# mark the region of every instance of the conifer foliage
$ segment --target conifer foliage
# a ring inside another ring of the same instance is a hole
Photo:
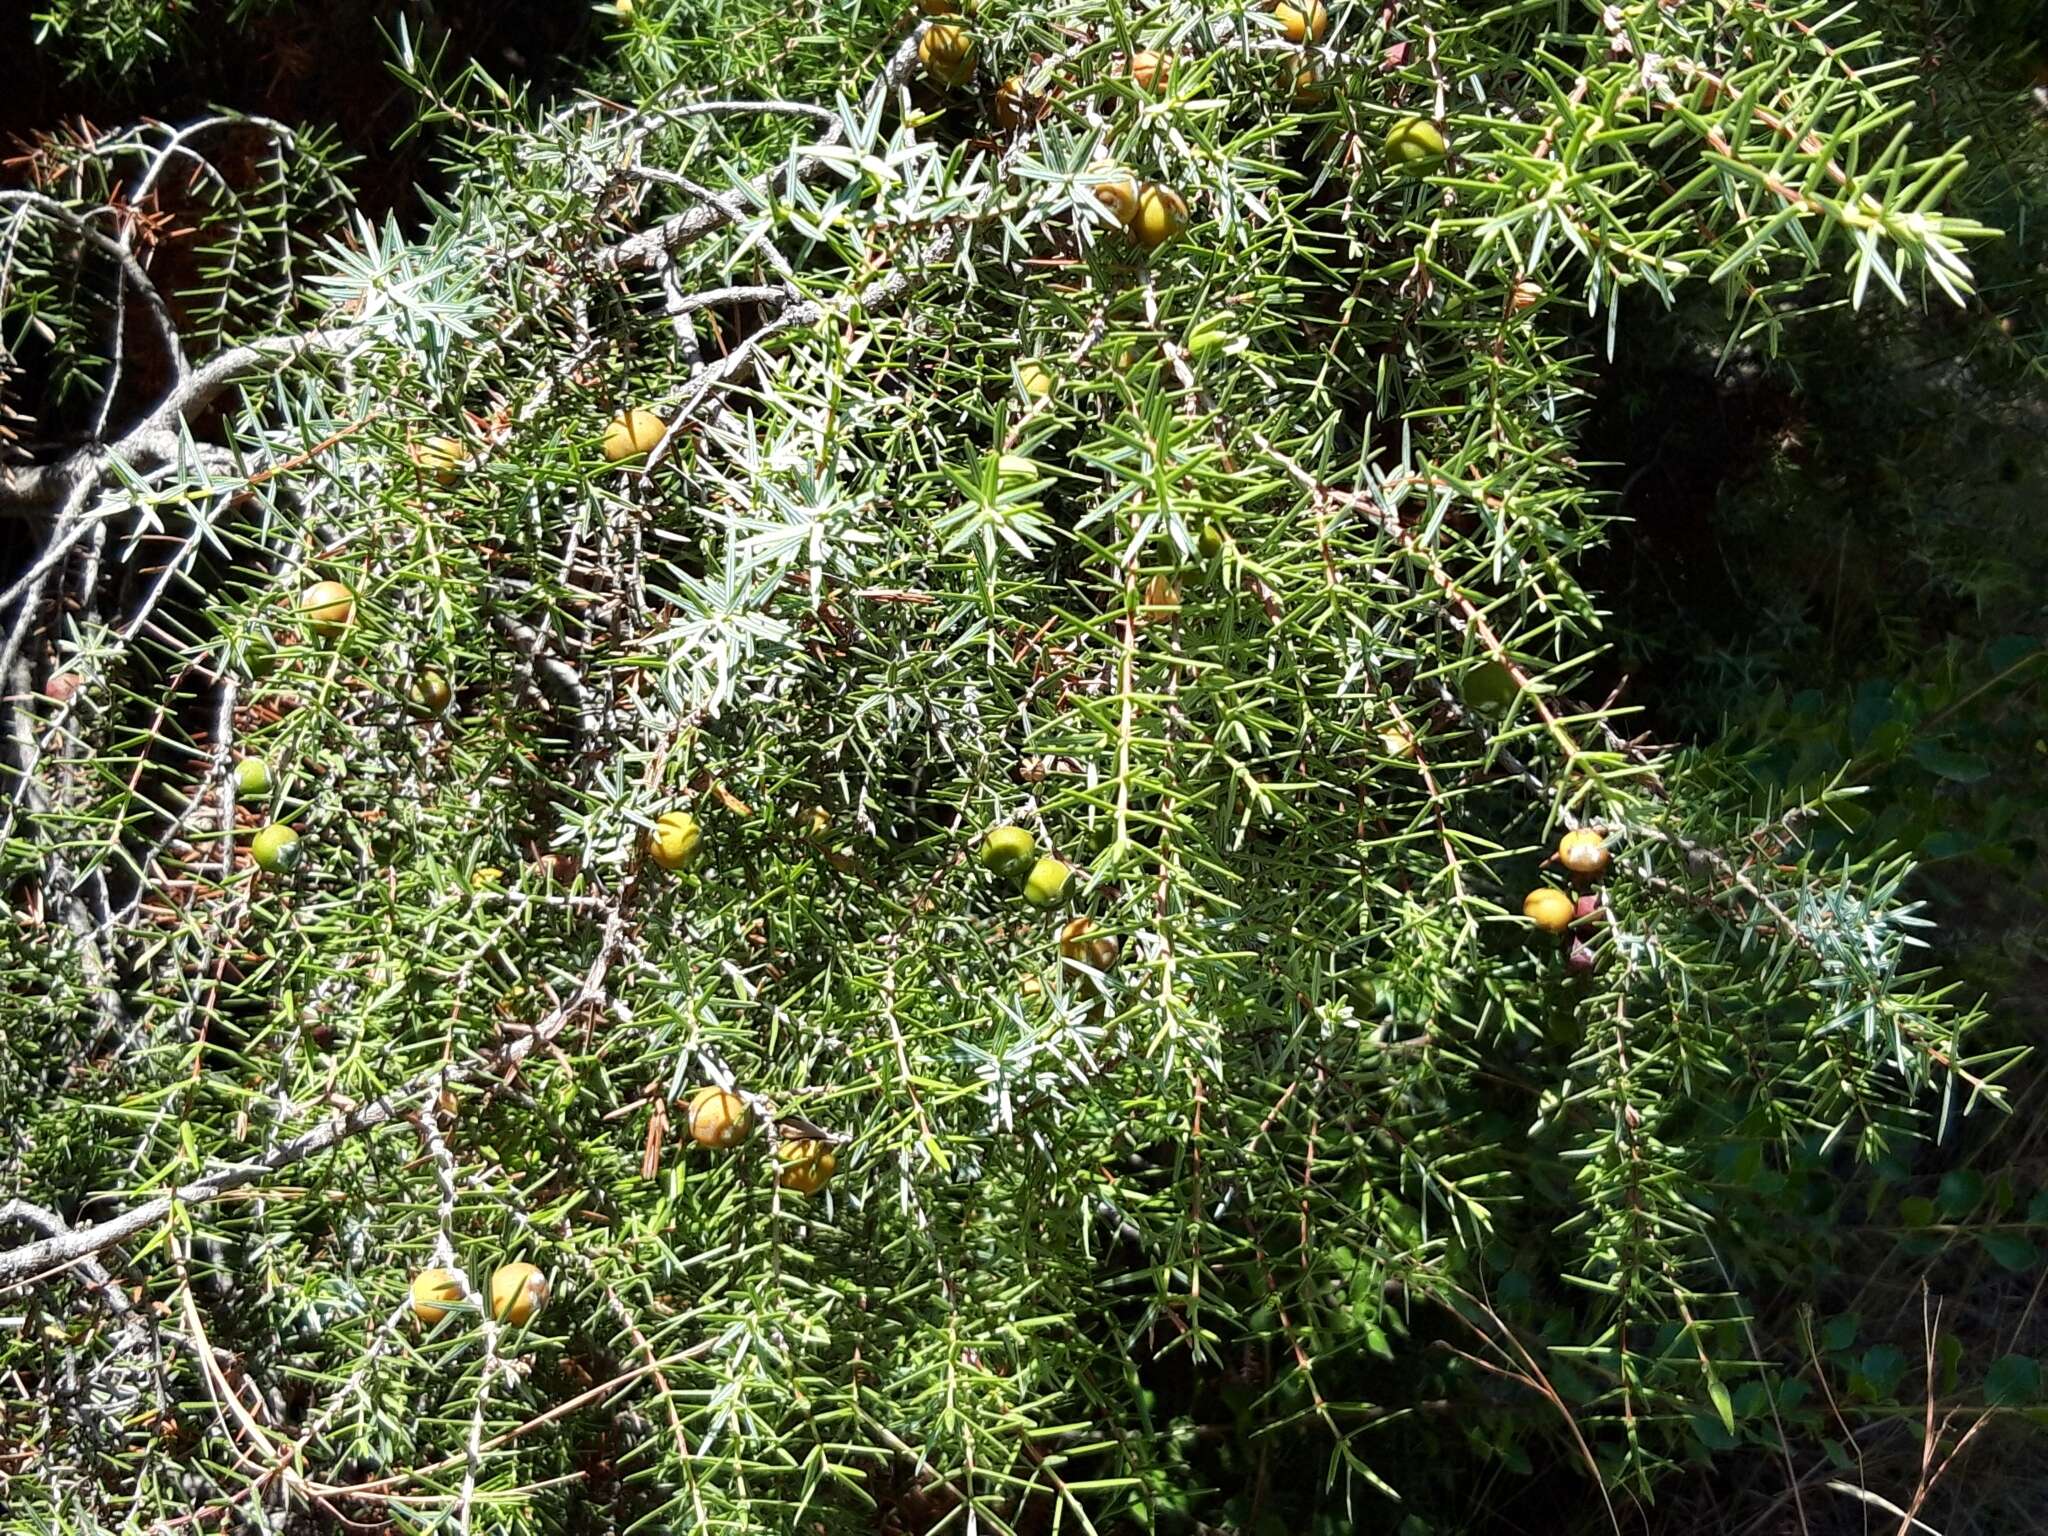
[[[2006,1060],[1971,1047],[1972,1014],[1919,972],[1903,867],[1815,855],[1808,840],[1854,786],[1769,803],[1727,755],[1667,752],[1611,692],[1577,555],[1615,537],[1572,454],[1584,358],[1690,285],[1725,294],[1732,338],[1769,338],[1793,305],[1964,302],[1978,226],[1945,206],[1963,159],[1914,135],[1914,82],[1840,9],[1794,0],[1557,6],[1013,3],[747,12],[633,0],[590,91],[533,102],[394,33],[393,55],[460,164],[421,234],[346,216],[323,145],[259,119],[80,138],[45,149],[37,190],[0,195],[12,463],[0,468],[0,512],[32,546],[0,594],[6,888],[0,1283],[25,1325],[0,1337],[15,1498],[75,1525],[303,1518],[463,1529],[1097,1529],[1198,1508],[1200,1418],[1359,1519],[1544,1443],[1580,1467],[1588,1501],[1643,1495],[1745,1372],[1743,1255],[1771,1238],[1772,1167],[1865,1156],[1998,1095]],[[200,232],[180,246],[150,221],[171,175]],[[1301,1495],[1249,1476],[1233,1520]]]

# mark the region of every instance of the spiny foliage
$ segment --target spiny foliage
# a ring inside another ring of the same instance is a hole
[[[192,50],[201,36],[216,37],[241,31],[251,19],[289,8],[292,0],[82,0],[41,0],[32,13],[38,43],[53,66],[72,76],[118,77],[164,59],[180,49]]]
[[[0,441],[23,434],[6,420],[31,421],[44,437],[105,438],[166,392],[181,356],[202,359],[234,340],[259,334],[291,310],[300,283],[342,211],[341,159],[320,129],[296,130],[263,118],[222,111],[173,127],[158,124],[103,132],[84,125],[39,139],[10,163],[21,187],[0,193],[0,240],[4,240],[4,346],[0,355]],[[121,271],[124,252],[135,268]]]
[[[1721,1250],[1771,1241],[1712,1177],[1731,1144],[1770,1162],[1866,1156],[1999,1088],[1939,985],[1916,972],[1903,866],[1819,855],[1810,836],[1853,791],[1835,782],[1771,801],[1732,754],[1659,755],[1601,687],[1602,615],[1572,563],[1610,536],[1573,457],[1586,315],[1602,347],[1687,284],[1726,294],[1737,338],[1776,337],[1784,307],[1813,294],[1962,297],[1975,226],[1942,200],[1964,162],[1911,134],[1912,82],[1840,13],[1805,4],[1342,8],[1304,43],[1256,8],[982,7],[973,77],[945,90],[917,64],[923,21],[851,6],[745,16],[643,0],[620,19],[617,76],[564,103],[525,103],[396,39],[401,66],[463,153],[457,184],[422,237],[359,224],[274,318],[274,343],[225,302],[215,323],[234,366],[179,373],[158,410],[6,482],[46,551],[7,592],[13,996],[6,1021],[14,1180],[47,1230],[143,1213],[132,1241],[34,1292],[33,1326],[6,1337],[24,1503],[78,1522],[281,1507],[414,1524],[924,1527],[965,1503],[982,1523],[1160,1521],[1197,1501],[1185,1437],[1154,1421],[1164,1393],[1373,1516],[1546,1439],[1638,1494],[1728,1403],[1749,1354]],[[411,1319],[409,1274],[452,1265],[468,1297],[508,1258],[543,1265],[555,1294],[532,1326]],[[1615,862],[1563,944],[1518,916],[1562,827],[1601,827]],[[992,826],[1015,823],[1078,875],[1049,911],[977,857]],[[683,1103],[707,1081],[737,1088],[762,1121],[736,1152],[690,1145]],[[1141,182],[1179,190],[1192,227],[1149,251],[1116,218]],[[612,463],[603,426],[629,406],[669,423],[649,459]],[[680,873],[646,857],[657,816],[692,814],[703,844]],[[775,1176],[792,1143],[824,1139],[837,1168],[814,1196]],[[293,604],[318,579],[352,589],[352,619],[324,635]],[[281,820],[302,837],[295,871],[255,872],[250,835]],[[55,266],[48,250],[9,279],[6,314],[26,316]],[[263,760],[270,788],[237,798],[233,765]],[[424,672],[453,681],[453,709],[421,707]],[[1133,79],[1137,49],[1167,56],[1164,81]]]

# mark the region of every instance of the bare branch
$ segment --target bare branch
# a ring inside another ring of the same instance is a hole
[[[595,273],[656,270],[664,257],[732,223],[733,200],[722,198],[704,203],[598,251],[591,264]],[[917,61],[918,44],[928,22],[912,30],[897,48],[861,103],[860,111],[869,112],[907,77]],[[794,180],[805,184],[822,179],[831,171],[828,163],[799,149],[795,154]],[[788,184],[780,169],[756,179],[749,188],[753,200],[771,202]],[[836,118],[831,128],[807,149],[814,150],[838,144],[843,132]]]
[[[200,1204],[266,1179],[277,1172],[403,1117],[422,1095],[454,1083],[476,1084],[492,1075],[482,1066],[438,1068],[281,1145],[254,1161],[219,1168],[103,1222],[65,1232],[0,1253],[0,1291],[79,1265],[109,1248],[144,1233],[167,1217],[176,1205]]]

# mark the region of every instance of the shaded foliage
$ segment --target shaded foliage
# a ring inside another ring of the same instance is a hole
[[[7,1356],[26,1507],[89,1527],[123,1509],[375,1522],[920,1530],[971,1512],[995,1527],[1484,1523],[1503,1488],[1539,1486],[1594,1526],[1720,1451],[1825,1439],[1841,1416],[1755,1301],[1840,1268],[1845,1219],[1966,1242],[2015,1271],[2039,1214],[2016,1182],[1895,1198],[1913,1141],[2002,1096],[2018,1054],[1927,966],[1913,874],[1958,786],[2008,714],[2018,651],[1916,670],[1841,719],[1791,693],[1717,737],[1712,693],[1630,714],[1587,570],[1626,529],[1580,467],[1595,354],[1677,336],[1690,380],[1729,365],[1841,402],[1818,309],[1967,294],[1985,235],[1947,131],[1904,132],[1918,83],[1849,18],[1798,5],[1543,9],[1345,10],[1306,50],[1262,11],[985,8],[978,74],[947,92],[919,64],[919,22],[856,6],[749,14],[641,0],[575,97],[531,101],[394,20],[395,63],[454,166],[421,231],[343,214],[323,147],[300,175],[221,179],[220,236],[267,231],[248,267],[162,261],[119,204],[129,140],[86,135],[52,208],[17,200],[0,322],[48,347],[4,492],[32,550],[6,597],[11,930],[4,1089],[31,1246],[0,1254],[13,1281],[90,1241],[98,1260],[38,1285]],[[1906,1353],[1840,1313],[1815,1346],[1874,1420],[1910,1396]],[[493,1323],[475,1303],[493,1265],[522,1256],[549,1270],[555,1294],[531,1328]],[[1002,822],[1075,871],[1048,912],[978,853]],[[1114,217],[1124,177],[1185,192],[1192,228],[1149,252]],[[708,1080],[743,1093],[760,1124],[736,1152],[690,1144],[686,1102]],[[1713,648],[1742,686],[1799,675],[1817,638],[1787,617],[1758,648]],[[2005,1409],[2036,1392],[2021,1354],[1957,1364],[1942,1390]],[[1775,431],[1752,485],[1794,484],[1812,519],[1839,493]],[[182,340],[139,379],[90,340],[149,332],[157,293]],[[606,420],[643,405],[667,424],[651,466],[606,452]],[[1575,823],[1603,831],[1614,867],[1573,883],[1545,855]],[[1523,891],[1552,882],[1589,902],[1562,942],[1520,918]],[[1920,505],[1899,559],[1964,562],[1946,506]],[[418,1328],[408,1276],[446,1266],[471,1304]],[[255,870],[252,834],[288,820],[300,865]],[[294,607],[316,579],[352,589],[345,623]],[[837,1167],[807,1196],[786,1158],[822,1139]],[[702,832],[694,859],[647,836],[678,811]],[[1415,117],[1438,122],[1451,153],[1410,161]],[[1631,667],[1682,632],[1632,624]],[[1133,79],[1138,45],[1170,56],[1163,85]]]

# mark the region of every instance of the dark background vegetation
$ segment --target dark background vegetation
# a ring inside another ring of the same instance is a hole
[[[360,206],[371,215],[418,216],[417,189],[438,184],[431,140],[406,135],[415,118],[415,99],[388,68],[389,52],[383,40],[402,14],[416,25],[422,8],[386,0],[339,0],[262,12],[230,27],[217,4],[194,5],[187,26],[201,43],[140,69],[67,71],[34,45],[39,29],[25,0],[0,7],[0,135],[10,141],[57,130],[81,116],[102,127],[149,116],[174,121],[221,104],[290,124],[331,125],[358,158],[350,176]],[[432,24],[455,58],[473,58],[499,78],[545,89],[573,77],[580,57],[604,35],[604,19],[585,5],[543,0],[445,0],[431,8]]]
[[[1584,577],[1611,611],[1611,677],[1654,740],[1682,745],[1731,737],[1749,747],[1757,797],[1844,771],[1868,787],[1859,817],[1831,835],[1913,853],[1931,918],[1929,959],[1990,1000],[1998,1040],[2039,1045],[2048,1011],[2048,908],[2042,861],[2048,803],[2048,668],[2038,664],[2047,581],[2048,297],[2041,238],[2027,221],[2048,195],[2019,177],[1999,146],[2041,126],[2048,20],[2039,5],[1881,8],[1902,46],[1921,55],[1938,104],[1934,138],[1980,133],[1991,148],[1957,199],[2011,237],[1980,258],[1981,304],[1914,315],[1883,303],[1787,317],[1784,358],[1752,344],[1727,349],[1728,316],[1703,304],[1664,314],[1637,300],[1629,343],[1611,363],[1594,334],[1582,456],[1628,520]],[[2015,1085],[2011,1117],[1978,1116],[1869,1176],[1845,1182],[1846,1160],[1790,1170],[1807,1224],[1786,1234],[1781,1274],[1728,1277],[1757,1300],[1756,1347],[1785,1380],[1848,1384],[1840,1413],[1811,1391],[1774,1421],[1744,1404],[1745,1454],[1701,1455],[1650,1511],[1623,1511],[1623,1525],[1658,1531],[1889,1531],[1899,1518],[1824,1485],[1835,1478],[1905,1500],[1922,1474],[1925,1322],[1938,1302],[1945,1370],[2048,1357],[2033,1229],[2048,1217],[2039,1059]],[[83,118],[99,126],[223,105],[338,131],[360,209],[413,223],[439,179],[433,137],[412,131],[417,103],[386,67],[394,0],[338,0],[245,16],[234,29],[203,4],[188,20],[192,43],[147,68],[66,70],[37,48],[25,5],[0,6],[0,138],[11,155]],[[1188,1496],[1161,1501],[1161,1522],[1281,1530],[1352,1528],[1344,1513],[1315,1508],[1323,1452],[1250,1451],[1233,1440],[1232,1411],[1271,1363],[1199,1380],[1176,1359],[1154,1372],[1160,1431],[1181,1439]],[[612,24],[586,5],[558,0],[444,0],[430,12],[449,54],[543,93],[571,85]],[[1936,1486],[1920,1517],[1943,1532],[2040,1530],[2048,1516],[2038,1425],[2019,1419],[1982,1436]],[[1406,1529],[1535,1532],[1607,1526],[1577,1468],[1538,1464],[1496,1486],[1443,1488],[1441,1508],[1415,1511]]]

